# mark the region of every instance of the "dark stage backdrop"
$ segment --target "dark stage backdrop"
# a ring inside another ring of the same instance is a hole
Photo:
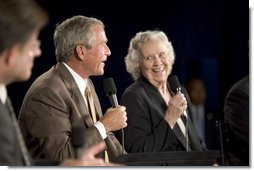
[[[42,56],[36,59],[32,76],[29,81],[22,83],[16,83],[8,86],[8,90],[13,101],[16,112],[18,113],[24,96],[28,88],[36,78],[56,63],[54,52],[53,37],[53,32],[56,24],[74,15],[80,15],[91,16],[102,20],[106,26],[106,33],[109,40],[108,44],[111,50],[112,54],[107,60],[105,68],[105,73],[103,76],[91,77],[94,82],[104,112],[110,105],[109,101],[103,91],[103,79],[113,76],[118,90],[117,94],[119,101],[125,88],[133,82],[132,79],[125,69],[124,58],[127,52],[129,41],[137,32],[152,29],[159,29],[164,31],[171,40],[176,54],[176,62],[173,69],[173,74],[177,74],[181,83],[184,84],[190,77],[197,76],[201,77],[205,82],[207,89],[207,103],[208,107],[216,111],[218,118],[222,119],[222,112],[225,96],[231,85],[245,75],[249,74],[249,14],[248,1],[236,0],[227,1],[225,0],[180,0],[123,0],[119,1],[113,0],[62,0],[56,1],[38,0],[39,4],[49,12],[50,18],[50,22],[46,28],[41,32],[40,38],[42,42],[41,46],[42,50]]]

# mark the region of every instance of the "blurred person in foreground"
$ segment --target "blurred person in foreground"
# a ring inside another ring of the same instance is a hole
[[[126,122],[127,118],[124,106],[118,106],[115,108],[109,108],[103,116],[101,108],[93,83],[89,77],[92,76],[103,75],[105,63],[111,52],[107,44],[107,39],[104,28],[104,24],[99,20],[95,18],[78,15],[67,19],[61,23],[57,25],[54,34],[54,41],[57,64],[36,79],[27,92],[21,107],[19,120],[22,132],[27,146],[33,158],[40,159],[47,159],[55,161],[62,161],[68,158],[72,158],[76,155],[72,141],[72,127],[78,127],[83,129],[84,139],[84,147],[90,147],[102,141],[106,144],[105,150],[97,155],[100,158],[105,159],[105,162],[113,161],[121,154],[126,152],[111,131],[115,131],[127,126]],[[87,91],[92,97],[87,95]]]
[[[20,131],[15,113],[8,95],[6,86],[14,82],[19,82],[28,80],[30,78],[34,60],[37,57],[41,55],[40,43],[38,37],[41,30],[48,22],[48,15],[34,0],[0,0],[0,152],[0,165],[11,166],[17,166],[34,165],[38,162],[32,160],[28,153],[21,134]],[[94,156],[105,148],[105,144],[102,142],[96,146],[86,149],[79,160],[69,159],[60,164],[64,166],[92,166],[111,165],[105,163],[103,160]],[[56,164],[53,162],[49,162],[45,165]]]
[[[226,97],[224,107],[224,116],[225,122],[227,126],[226,137],[226,151],[229,158],[229,164],[234,165],[242,165],[249,166],[249,124],[250,120],[249,119],[250,115],[249,100],[249,76],[246,76],[240,80],[233,85],[229,91]]]
[[[155,30],[150,31],[140,32],[132,38],[130,42],[127,56],[125,58],[125,62],[127,70],[135,80],[124,92],[120,103],[126,107],[128,119],[127,121],[128,125],[124,130],[125,148],[128,153],[143,152],[154,152],[177,151],[195,150],[199,151],[206,149],[202,145],[191,122],[188,118],[188,134],[186,135],[184,120],[181,117],[186,109],[189,114],[189,104],[186,98],[188,97],[184,88],[182,87],[182,92],[175,95],[169,86],[168,79],[172,69],[175,59],[173,48],[171,43],[164,32]],[[185,142],[188,135],[188,143]]]

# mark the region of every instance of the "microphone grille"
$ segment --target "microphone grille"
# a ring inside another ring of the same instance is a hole
[[[112,94],[116,94],[117,91],[113,78],[109,77],[111,78],[104,79],[103,82],[104,90],[107,96]]]
[[[180,83],[177,76],[175,75],[169,77],[169,82],[170,88],[171,88],[173,92],[177,92],[180,87]]]

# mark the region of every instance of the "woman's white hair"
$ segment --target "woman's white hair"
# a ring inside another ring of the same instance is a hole
[[[172,62],[172,66],[174,64],[175,56],[173,48],[171,43],[165,33],[161,31],[157,30],[152,30],[154,31],[149,30],[144,32],[139,32],[131,39],[128,50],[128,53],[125,58],[125,61],[127,72],[130,73],[134,80],[137,80],[141,75],[140,62],[139,62],[142,56],[141,49],[142,44],[152,39],[161,39],[165,44],[168,50],[169,60],[173,61]]]

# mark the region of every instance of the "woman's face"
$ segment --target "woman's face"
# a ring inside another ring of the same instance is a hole
[[[160,39],[156,38],[157,39],[151,39],[143,44],[141,47],[141,52],[142,56],[140,62],[140,66],[142,75],[152,84],[157,87],[158,86],[164,84],[166,84],[167,80],[168,77],[171,72],[172,68],[172,62],[173,64],[172,58],[170,58],[168,50],[164,42]]]

